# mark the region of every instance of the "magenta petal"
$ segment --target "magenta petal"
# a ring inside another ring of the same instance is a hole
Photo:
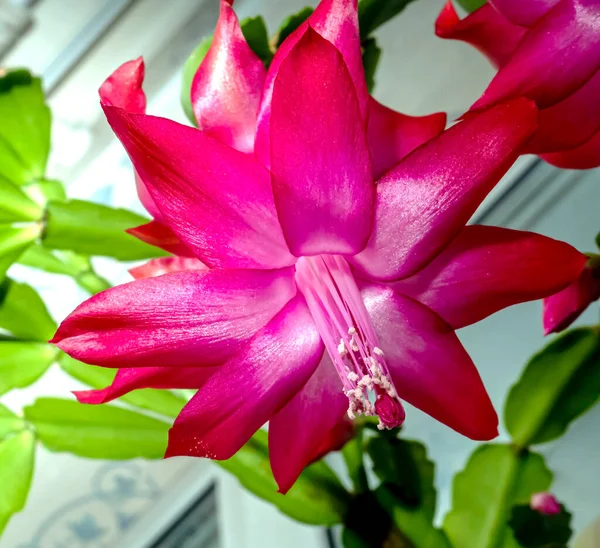
[[[115,70],[99,89],[100,100],[103,105],[121,108],[129,112],[143,114],[146,110],[146,97],[142,87],[145,71],[142,57],[125,63]],[[156,219],[160,220],[161,214],[140,177],[135,172],[135,179],[138,195],[146,210]]]
[[[367,132],[368,142],[371,154],[373,173],[375,179],[379,179],[382,175],[415,149],[443,132],[446,125],[446,114],[441,112],[425,116],[409,116],[393,110],[379,103],[371,97],[369,103],[369,112]]]
[[[185,257],[173,256],[175,257],[164,257],[152,260],[140,266],[129,269],[130,273],[135,280],[150,277],[155,277],[174,272],[189,270],[200,270],[204,271],[209,268],[197,258]]]
[[[503,66],[510,58],[527,30],[513,24],[487,3],[461,20],[454,7],[452,0],[448,1],[437,18],[435,27],[436,35],[442,38],[458,40],[471,44],[487,57],[496,67]]]
[[[171,229],[164,224],[158,221],[152,221],[144,225],[126,230],[126,232],[144,242],[179,256],[186,257],[193,257],[194,255],[190,249],[182,243]]]
[[[567,244],[538,234],[495,227],[474,225],[465,227],[460,233],[436,258],[417,274],[394,284],[395,290],[425,304],[455,329],[470,325],[504,308],[518,303],[542,298],[555,293],[577,279],[587,260],[586,256]]]
[[[291,251],[295,256],[325,253],[353,254],[363,248],[370,234],[375,191],[367,142],[354,87],[344,60],[336,48],[310,28],[282,63],[274,84],[271,120],[271,167],[274,198],[284,235]]]
[[[517,25],[528,27],[532,25],[555,6],[561,0],[489,0],[490,4],[505,17]]]
[[[319,366],[305,386],[269,422],[269,450],[271,467],[281,493],[285,493],[291,488],[304,468],[323,453],[323,443],[331,439],[330,433],[344,420],[348,407],[348,399],[343,392],[339,377],[328,355],[325,354]]]
[[[308,20],[286,39],[276,53],[268,71],[265,88],[260,107],[255,148],[255,152],[262,164],[270,168],[270,127],[271,105],[274,82],[282,63],[299,40],[310,26],[314,30],[326,40],[332,43],[342,55],[346,64],[355,87],[360,109],[364,119],[366,119],[368,94],[362,61],[362,57],[358,24],[358,17],[357,0],[322,0]]]
[[[524,144],[536,128],[537,109],[531,101],[519,99],[467,118],[416,150],[380,180],[377,186],[377,200],[373,233],[365,250],[351,260],[371,278],[383,280],[399,279],[415,273],[440,252],[464,226],[481,202],[515,160]]]
[[[313,374],[322,356],[324,348],[305,302],[301,296],[297,296],[250,341],[239,354],[223,365],[196,394],[179,415],[170,431],[166,457],[179,456],[193,456],[224,460],[234,455],[251,436],[286,404],[297,393]]]
[[[137,193],[140,201],[146,210],[152,217],[152,218],[162,222],[162,214],[157,206],[138,173],[134,169],[135,182]]]
[[[524,96],[534,100],[540,109],[549,107],[570,95],[588,80],[600,67],[600,3],[596,0],[563,0],[533,26],[520,43],[511,59],[501,68],[479,100],[473,105],[472,109],[484,109],[496,103],[513,97]]]
[[[557,167],[565,169],[591,169],[600,166],[600,130],[595,135],[583,144],[573,149],[555,153],[541,154],[540,157],[549,163]]]
[[[180,367],[213,365],[221,363],[237,353],[296,293],[292,268],[275,271],[241,270],[184,271],[139,280],[107,290],[85,301],[61,324],[52,342],[73,357],[87,363],[111,367],[141,367],[164,366]]]
[[[372,319],[396,389],[401,398],[460,433],[474,440],[489,440],[497,436],[498,419],[476,368],[452,329],[434,313],[423,305],[407,297],[394,293],[393,289],[374,285],[366,285],[362,291],[366,307]]]
[[[600,70],[580,88],[561,102],[551,107],[540,111],[539,122],[539,128],[534,137],[527,145],[527,152],[538,154],[543,153],[549,153],[577,147],[583,144],[591,138],[600,130],[600,108],[597,101],[600,96]]]
[[[354,84],[361,112],[366,120],[368,96],[367,86],[363,66],[358,21],[358,0],[321,0],[313,13],[308,19],[308,23],[317,33],[336,47],[342,55],[347,66],[352,80]]]
[[[114,71],[105,81],[99,89],[100,100],[103,105],[118,107],[133,113],[144,113],[146,109],[146,97],[142,87],[145,70],[143,59],[140,57],[136,59],[126,62]]]
[[[135,167],[163,215],[164,220],[178,237],[204,262],[211,267],[232,268],[275,268],[292,264],[294,260],[287,249],[276,214],[268,172],[249,156],[233,149],[200,131],[163,118],[131,114],[117,108],[105,107],[106,116],[113,129],[124,145]]]
[[[582,272],[580,277],[570,285],[558,293],[549,297],[544,300],[543,320],[544,332],[546,335],[559,332],[570,326],[585,310],[592,302],[600,299],[600,280],[599,273],[590,268],[585,268]]]
[[[218,367],[146,367],[144,368],[123,368],[118,370],[112,384],[105,389],[79,391],[73,392],[79,402],[87,404],[100,404],[112,401],[134,390],[149,388],[162,389],[200,389],[218,369]]]
[[[192,104],[199,128],[240,151],[249,153],[253,151],[258,110],[266,75],[266,70],[263,63],[247,44],[232,6],[232,0],[221,0],[220,16],[211,46],[194,77],[191,89]]]

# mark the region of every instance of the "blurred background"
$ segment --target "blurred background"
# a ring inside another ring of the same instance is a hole
[[[99,107],[97,88],[120,63],[144,55],[149,112],[185,122],[179,102],[181,66],[202,37],[212,32],[218,13],[218,0],[39,0],[0,0],[0,67],[25,67],[42,76],[53,114],[53,139],[49,175],[66,182],[71,196],[143,211],[137,200],[129,161],[112,135]],[[38,459],[33,486],[26,509],[12,520],[0,542],[0,548],[127,548],[146,547],[219,548],[331,546],[328,532],[296,524],[248,493],[208,461],[177,459],[165,462],[107,463],[83,460],[70,455],[42,452]],[[446,110],[452,119],[466,110],[486,86],[494,72],[482,56],[464,44],[436,39],[432,25],[445,0],[423,0],[411,4],[402,15],[377,32],[383,55],[376,78],[375,96],[387,105],[412,115]],[[584,251],[591,250],[598,225],[599,172],[558,171],[533,158],[521,158],[480,209],[473,221],[539,232],[565,240]],[[530,355],[543,344],[540,303],[531,303],[507,310],[458,333],[481,372],[495,405],[500,409],[507,392]],[[598,472],[600,406],[575,423],[564,438],[541,448],[556,476],[554,493],[573,511],[575,530],[581,530],[600,513],[600,476]],[[462,467],[474,444],[411,408],[406,425],[406,435],[425,441],[437,466],[437,483],[441,517],[449,506],[450,478]],[[29,272],[16,264],[9,273],[38,287],[56,319],[61,319],[86,296],[69,278]],[[272,34],[286,15],[317,1],[295,0],[235,0],[239,17],[263,14]],[[18,409],[39,394],[67,396],[77,383],[56,368],[31,389],[9,394],[3,402]],[[115,283],[130,280],[124,266],[102,259],[95,264],[99,272]],[[579,321],[597,322],[595,307]]]

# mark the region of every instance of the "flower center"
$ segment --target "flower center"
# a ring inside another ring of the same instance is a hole
[[[304,296],[323,341],[342,382],[343,390],[349,401],[348,416],[353,420],[356,415],[379,416],[378,429],[399,427],[404,421],[405,413],[394,386],[382,351],[378,343],[378,339],[360,293],[348,264],[342,257],[333,255],[301,257],[296,264],[296,282]]]

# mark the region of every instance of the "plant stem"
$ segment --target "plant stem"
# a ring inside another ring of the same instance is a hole
[[[369,485],[363,459],[362,441],[363,436],[362,429],[358,427],[356,436],[346,444],[342,450],[342,454],[348,470],[348,473],[350,477],[356,493],[363,493],[369,491]]]

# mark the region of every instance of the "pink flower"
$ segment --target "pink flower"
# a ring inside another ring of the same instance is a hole
[[[550,493],[544,492],[542,493],[536,493],[532,495],[530,502],[531,509],[545,515],[554,515],[558,514],[562,511],[559,501]]]
[[[600,166],[600,106],[597,99],[600,94],[600,3],[595,0],[492,0],[460,21],[450,0],[436,20],[436,34],[441,37],[460,40],[470,43],[486,55],[499,70],[487,89],[470,110],[478,111],[515,97],[524,96],[535,101],[540,110],[539,128],[526,148],[526,152],[538,154],[546,161],[559,167],[581,169]]]
[[[569,327],[587,308],[593,302],[600,299],[600,269],[596,266],[586,266],[577,280],[560,292],[544,299],[543,318],[544,333],[547,335],[551,333],[557,333]]]
[[[416,124],[374,103],[367,95],[360,55],[356,0],[323,0],[309,20],[285,41],[271,64],[259,105],[254,90],[257,71],[228,2],[222,2],[220,29],[229,29],[229,39],[215,39],[220,51],[209,55],[199,71],[213,77],[210,86],[198,75],[204,95],[192,90],[200,130],[159,118],[104,104],[107,119],[126,149],[165,224],[208,269],[179,271],[138,280],[96,295],[81,305],[62,323],[53,341],[67,353],[84,362],[121,369],[111,388],[80,394],[80,400],[98,404],[140,387],[199,388],[170,431],[167,456],[182,455],[228,459],[268,420],[271,466],[281,491],[287,491],[307,464],[338,443],[347,416],[378,415],[382,429],[399,426],[405,419],[404,400],[472,439],[485,440],[497,435],[497,417],[476,369],[453,331],[507,306],[554,293],[578,278],[587,258],[568,245],[540,235],[492,227],[464,226],[474,211],[512,163],[536,127],[537,111],[533,102],[520,98],[478,113],[418,147],[416,132],[402,137],[399,132]],[[216,68],[220,59],[237,75],[232,82]],[[254,155],[249,151],[248,134],[255,134]]]
[[[99,89],[100,98],[102,105],[123,108],[129,112],[142,114],[146,113],[146,97],[142,87],[145,69],[142,57],[123,64],[108,77]],[[162,220],[162,215],[138,173],[135,171],[135,183],[139,198],[142,204],[154,220],[147,224],[127,231],[128,233],[149,244],[180,256],[188,257],[193,255]]]

